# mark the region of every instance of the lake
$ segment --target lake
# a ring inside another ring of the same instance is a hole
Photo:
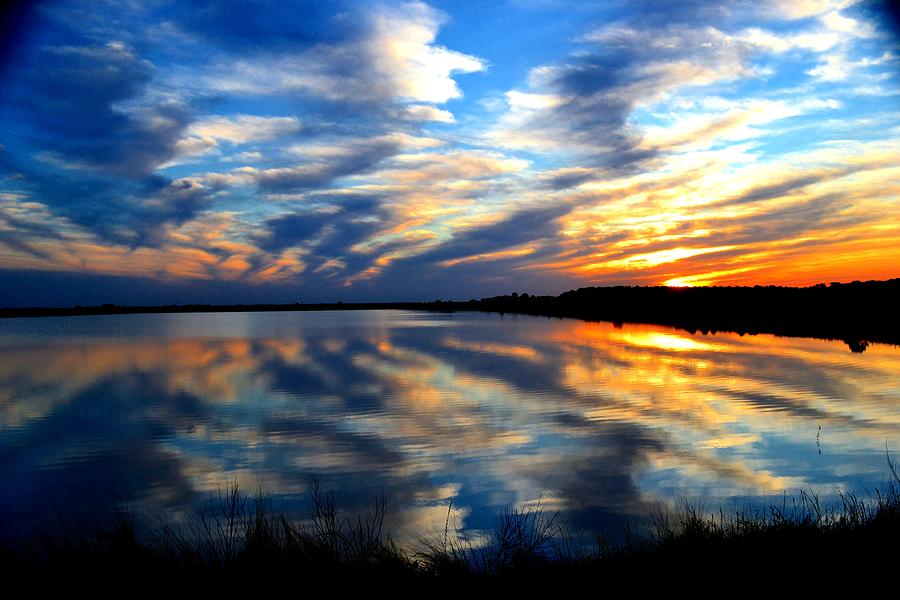
[[[682,498],[699,499],[712,508],[781,503],[784,496],[810,490],[829,500],[842,490],[866,494],[888,479],[887,451],[895,457],[900,434],[900,348],[873,343],[860,355],[841,342],[762,335],[696,334],[665,327],[476,313],[384,311],[159,314],[0,320],[0,533],[9,540],[62,519],[99,519],[119,508],[151,516],[185,516],[236,482],[244,490],[264,489],[285,510],[303,516],[314,482],[350,513],[367,510],[381,493],[387,502],[388,525],[399,538],[411,539],[443,529],[446,522],[472,535],[491,527],[500,511],[540,503],[574,531],[590,535],[622,516],[639,516]]]

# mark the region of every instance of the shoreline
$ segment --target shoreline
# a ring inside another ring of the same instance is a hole
[[[869,343],[900,345],[900,279],[882,281],[822,284],[805,288],[791,288],[774,286],[685,288],[650,287],[624,287],[582,288],[553,296],[536,296],[514,293],[509,295],[462,301],[290,303],[244,304],[178,304],[143,306],[122,306],[111,304],[89,306],[0,308],[0,319],[138,314],[160,314],[374,310],[409,310],[440,313],[479,312],[579,319],[585,321],[646,324],[674,327],[691,333],[733,332],[741,335],[770,334],[783,337],[801,337],[845,342],[852,352],[864,352]]]

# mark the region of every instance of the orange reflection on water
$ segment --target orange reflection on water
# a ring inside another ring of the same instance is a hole
[[[496,356],[501,356],[512,357],[539,363],[542,359],[541,355],[532,347],[526,346],[495,343],[487,343],[462,340],[456,337],[451,336],[444,339],[441,343],[445,346],[452,349],[472,352],[481,352],[490,354]]]
[[[683,351],[714,351],[725,350],[723,346],[695,340],[690,337],[655,331],[631,331],[616,335],[609,335],[610,341],[620,341],[632,346],[654,348],[662,350]]]
[[[554,330],[552,338],[565,352],[561,381],[579,397],[576,410],[586,419],[610,422],[628,422],[665,430],[671,446],[680,448],[679,463],[715,473],[731,473],[747,482],[765,482],[769,490],[777,481],[797,483],[801,480],[776,478],[759,467],[739,466],[734,457],[726,467],[718,456],[723,448],[751,447],[773,436],[817,441],[818,426],[841,432],[830,440],[846,448],[870,446],[879,440],[896,440],[900,431],[900,391],[897,374],[900,370],[900,351],[886,346],[870,346],[871,354],[854,356],[843,343],[809,339],[729,334],[699,335],[648,325],[625,325],[619,328],[611,324],[570,321]],[[662,461],[671,464],[672,456]]]

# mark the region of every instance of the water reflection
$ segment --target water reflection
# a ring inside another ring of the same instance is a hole
[[[155,512],[184,510],[234,479],[247,488],[261,485],[297,509],[313,475],[348,508],[366,508],[377,493],[385,492],[393,530],[413,536],[445,520],[451,499],[458,522],[473,530],[489,526],[500,508],[541,497],[575,528],[595,529],[614,514],[641,514],[657,501],[686,495],[718,500],[759,498],[810,487],[824,493],[874,486],[886,475],[885,443],[892,448],[900,433],[900,349],[873,344],[864,355],[851,354],[843,343],[767,336],[695,335],[660,327],[476,314],[433,315],[398,311],[371,312],[151,315],[5,321],[0,329],[0,523],[4,535],[20,533],[24,525],[79,510],[104,512],[123,504]]]

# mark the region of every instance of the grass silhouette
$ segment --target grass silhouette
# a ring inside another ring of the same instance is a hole
[[[396,543],[384,526],[387,508],[383,495],[366,514],[353,518],[342,513],[332,496],[313,484],[307,519],[289,519],[262,490],[250,495],[233,484],[193,518],[182,521],[164,520],[140,524],[132,513],[119,513],[113,525],[101,528],[59,527],[53,534],[30,538],[23,547],[4,551],[1,562],[8,579],[15,576],[39,580],[49,575],[57,580],[184,581],[230,583],[294,581],[305,576],[335,582],[402,581],[424,583],[452,581],[519,582],[591,580],[650,585],[676,581],[700,569],[704,584],[746,577],[756,564],[770,577],[801,579],[836,562],[842,571],[881,577],[897,568],[897,541],[900,537],[900,473],[888,455],[890,480],[869,496],[839,493],[838,502],[827,506],[811,491],[783,498],[780,504],[735,511],[708,512],[701,503],[682,502],[673,508],[657,510],[647,521],[621,520],[618,531],[607,531],[587,547],[574,538],[540,502],[526,508],[504,510],[493,528],[480,543],[466,537],[451,520],[451,504],[443,528],[417,541],[411,550]]]

